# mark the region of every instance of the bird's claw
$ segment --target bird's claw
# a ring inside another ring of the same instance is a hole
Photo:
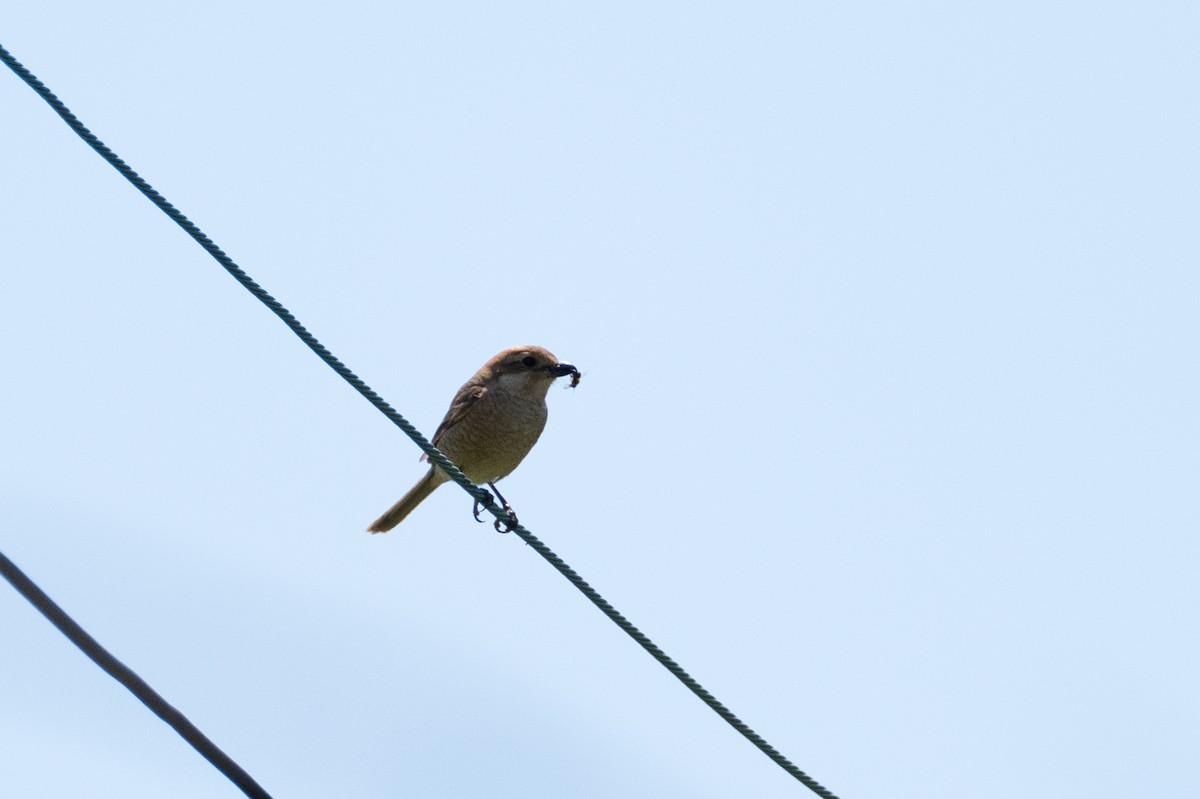
[[[500,502],[502,508],[509,516],[509,520],[503,520],[497,517],[493,523],[494,529],[499,533],[505,534],[511,532],[519,524],[517,517],[513,508],[499,491],[493,483],[488,483],[489,488],[491,488]]]
[[[479,523],[484,523],[485,519],[481,518],[481,513],[488,503],[490,505],[494,498],[490,492],[483,491],[487,498],[484,502],[477,498],[474,501],[473,511],[472,511],[475,521]]]
[[[504,534],[511,533],[519,523],[515,513],[511,507],[506,502],[502,505],[509,516],[509,520],[503,520],[499,518],[495,519],[493,523],[494,529],[498,532]]]

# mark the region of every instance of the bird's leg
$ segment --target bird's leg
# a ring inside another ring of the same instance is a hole
[[[518,522],[517,517],[514,510],[493,483],[486,484],[491,488],[500,502],[502,507],[508,514],[511,521],[503,522],[505,528],[501,529],[502,520],[497,518],[494,522],[494,528],[501,533],[509,533]]]
[[[489,504],[492,502],[493,498],[491,494],[485,491],[487,495],[486,503],[482,503],[477,497],[474,501],[473,514],[476,521],[482,524],[485,520],[481,518],[481,512],[485,504]]]

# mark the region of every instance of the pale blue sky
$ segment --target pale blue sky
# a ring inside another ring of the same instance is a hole
[[[1192,3],[392,4],[45,2],[4,8],[0,40],[111,145],[418,427],[432,433],[455,389],[488,357],[509,344],[540,343],[585,371],[577,391],[551,390],[549,427],[537,449],[504,486],[522,521],[754,729],[844,799],[1196,796],[1200,719],[1198,484],[1200,477],[1200,91],[1200,8]],[[422,474],[417,450],[5,71],[0,74],[0,323],[6,388],[0,395],[0,548],[280,799],[331,797],[788,797],[808,794],[684,689],[520,541],[473,523],[467,496],[446,486],[391,535],[370,538],[362,529]],[[0,585],[0,774],[13,797],[237,796],[219,774],[4,586]]]

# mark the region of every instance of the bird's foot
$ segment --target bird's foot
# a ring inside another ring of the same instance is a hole
[[[509,516],[508,520],[495,519],[493,523],[494,529],[498,532],[503,534],[511,532],[519,523],[517,517],[513,508],[498,490],[494,484],[487,483],[499,500],[503,509]]]
[[[485,491],[487,498],[485,502],[481,502],[478,498],[475,499],[472,513],[475,519],[479,523],[484,523],[485,519],[481,518],[482,511],[486,505],[491,503],[494,500],[493,495]]]
[[[472,513],[475,520],[483,524],[485,520],[482,516],[483,510],[497,498],[502,508],[509,516],[508,521],[497,518],[493,521],[493,525],[497,532],[504,533],[510,533],[518,523],[517,517],[513,508],[500,493],[492,483],[488,484],[495,494],[485,491],[486,497],[485,501],[475,498]]]

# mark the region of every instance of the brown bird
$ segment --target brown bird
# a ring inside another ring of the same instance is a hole
[[[458,466],[474,484],[487,484],[500,496],[493,484],[514,470],[538,440],[547,420],[546,395],[555,378],[572,375],[572,386],[578,382],[580,373],[573,365],[559,362],[549,350],[536,346],[520,346],[506,349],[489,360],[457,392],[445,417],[432,437],[432,443]],[[450,479],[442,469],[434,465],[416,485],[367,529],[372,533],[387,532],[397,525],[440,485]]]

